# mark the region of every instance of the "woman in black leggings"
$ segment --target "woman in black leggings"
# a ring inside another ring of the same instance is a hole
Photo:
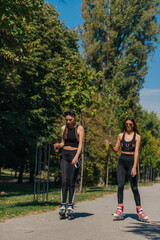
[[[65,111],[66,125],[62,126],[61,131],[61,143],[58,143],[54,144],[54,148],[63,148],[62,152],[60,165],[61,167],[62,182],[61,197],[61,205],[59,215],[60,213],[60,219],[66,218],[65,217],[66,208],[67,206],[67,211],[68,219],[71,219],[73,215],[71,214],[74,212],[73,208],[74,204],[75,190],[75,183],[78,173],[81,162],[80,154],[82,149],[82,146],[84,138],[84,128],[81,126],[76,125],[76,115],[74,111],[70,110],[66,112]],[[68,203],[66,206],[67,200],[67,193],[69,189],[69,196]]]
[[[114,214],[113,220],[118,220],[123,219],[123,193],[125,181],[125,174],[128,173],[132,191],[133,193],[136,205],[137,214],[138,214],[140,220],[149,222],[148,217],[149,216],[146,216],[142,209],[141,204],[140,196],[137,185],[137,168],[139,152],[141,137],[139,134],[136,124],[133,118],[128,117],[125,121],[123,127],[122,133],[119,134],[117,140],[115,147],[113,146],[111,142],[107,141],[110,147],[114,152],[118,152],[118,151],[121,146],[122,151],[118,162],[117,171],[118,193],[117,195],[118,199],[118,207],[115,213]]]

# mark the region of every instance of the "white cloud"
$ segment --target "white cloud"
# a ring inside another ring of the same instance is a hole
[[[140,103],[144,109],[145,109],[149,112],[153,111],[158,113],[157,114],[160,118],[160,89],[147,89],[145,88],[140,91]]]

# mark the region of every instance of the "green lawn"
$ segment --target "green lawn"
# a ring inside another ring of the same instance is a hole
[[[33,196],[34,190],[34,185],[27,183],[19,184],[15,182],[7,182],[7,180],[13,180],[9,172],[1,173],[0,180],[3,180],[3,183],[0,183],[0,221],[2,221],[18,216],[28,215],[34,213],[38,213],[56,210],[55,209],[59,206],[61,194],[60,187],[55,187],[54,183],[50,183],[49,190],[48,201],[42,201],[42,195],[40,195],[38,203],[33,201],[34,195]],[[97,187],[87,188],[84,193],[78,193],[78,190],[76,191],[75,202],[76,203],[87,200],[93,200],[97,198],[102,197],[107,194],[110,194],[117,191],[117,186],[110,186],[107,190],[102,187]],[[129,188],[130,186],[128,183],[125,187],[125,189]],[[144,185],[151,185],[151,183],[147,183],[149,184]]]
[[[52,211],[58,207],[60,203],[61,194],[60,189],[60,187],[55,187],[52,182],[50,185],[49,190],[48,201],[42,201],[42,195],[40,195],[38,203],[33,201],[34,195],[33,196],[34,189],[34,185],[32,184],[27,183],[19,184],[15,182],[11,183],[6,182],[4,183],[0,183],[0,221],[3,221],[7,219],[12,218],[16,216],[28,215],[34,213],[39,213],[43,212]],[[113,192],[117,191],[117,187],[115,186],[111,186],[107,191],[104,187],[99,187],[87,188],[85,193],[78,193],[78,188],[76,192],[75,203],[82,201],[88,200],[92,200],[96,198],[101,197],[107,194],[113,193]]]

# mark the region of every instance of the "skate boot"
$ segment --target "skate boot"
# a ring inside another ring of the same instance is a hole
[[[116,211],[113,215],[113,221],[122,220],[124,219],[123,212],[123,208],[125,207],[121,206],[118,206]]]
[[[64,203],[62,203],[59,210],[59,216],[60,220],[65,219],[66,208],[66,204]]]
[[[140,208],[136,208],[139,219],[141,221],[145,222],[150,223],[148,216],[143,212],[143,208],[141,206]]]
[[[67,213],[68,220],[72,220],[74,216],[74,211],[73,204],[68,204]]]

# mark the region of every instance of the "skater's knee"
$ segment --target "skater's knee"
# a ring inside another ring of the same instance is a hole
[[[132,186],[132,189],[133,193],[138,193],[138,187],[136,186]]]
[[[118,192],[123,192],[124,188],[124,186],[122,185],[118,185]]]
[[[70,186],[69,185],[69,181],[66,179],[62,179],[62,187]]]
[[[75,182],[74,181],[70,181],[70,184],[69,184],[71,188],[75,188]]]

